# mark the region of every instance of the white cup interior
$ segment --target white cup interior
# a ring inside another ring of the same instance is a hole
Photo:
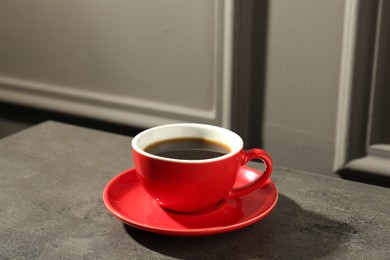
[[[227,154],[219,157],[201,160],[187,160],[193,162],[196,161],[201,161],[220,160],[231,155],[236,153],[241,150],[243,146],[243,142],[240,136],[233,132],[224,128],[203,124],[184,123],[180,124],[173,124],[160,126],[148,129],[135,136],[132,141],[132,147],[138,152],[147,156],[166,160],[177,161],[188,161],[186,160],[165,158],[150,154],[144,151],[145,148],[154,143],[166,140],[180,138],[202,138],[218,142],[223,144],[230,148],[231,151]]]

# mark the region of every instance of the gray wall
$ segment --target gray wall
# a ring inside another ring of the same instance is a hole
[[[232,1],[75,1],[57,2],[41,0],[32,3],[21,1],[0,1],[0,100],[46,108],[87,116],[104,118],[141,126],[146,126],[163,122],[192,121],[228,125],[230,92],[229,77],[231,61],[229,57],[230,31],[232,15],[229,11]],[[335,0],[276,0],[268,2],[267,7],[266,51],[264,57],[264,82],[263,91],[252,97],[254,103],[258,100],[258,117],[254,111],[244,123],[258,122],[259,128],[248,136],[258,135],[262,146],[271,153],[277,165],[308,171],[332,175],[335,141],[335,135],[345,1]]]
[[[276,164],[307,171],[332,174],[334,156],[336,120],[338,98],[344,12],[345,1],[334,0],[326,1],[297,0],[293,1],[284,0],[270,1],[269,13],[266,72],[266,80],[264,97],[265,105],[263,125],[263,139],[264,146],[274,157]]]
[[[96,0],[75,1],[56,1],[40,0],[32,1],[0,1],[0,99],[28,105],[108,120],[119,123],[133,124],[147,127],[159,124],[180,121],[193,121],[227,125],[227,114],[222,114],[227,104],[229,83],[225,81],[224,74],[225,66],[229,65],[229,41],[223,41],[229,34],[229,21],[232,17],[223,13],[230,8],[222,1],[140,0],[126,1],[122,0],[106,1]]]

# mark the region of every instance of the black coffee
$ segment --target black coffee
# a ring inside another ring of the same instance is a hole
[[[208,159],[218,157],[226,154],[230,152],[230,149],[226,145],[216,142],[200,138],[180,138],[176,139],[171,139],[158,142],[152,144],[148,146],[144,149],[148,153],[163,157],[175,159],[194,160]]]

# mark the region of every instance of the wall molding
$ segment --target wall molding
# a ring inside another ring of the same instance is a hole
[[[24,105],[68,114],[88,117],[105,121],[140,127],[150,127],[162,124],[187,121],[207,123],[230,127],[231,99],[232,42],[233,18],[233,4],[231,0],[227,1],[216,0],[214,17],[216,32],[213,38],[214,42],[213,53],[214,62],[213,89],[214,94],[213,107],[209,110],[202,110],[184,106],[140,99],[129,96],[124,96],[79,89],[76,87],[45,83],[23,78],[12,77],[5,75],[0,75],[0,100],[11,103]]]
[[[381,77],[381,69],[380,59],[382,59],[380,53],[383,47],[381,37],[385,29],[388,30],[383,23],[384,1],[381,0],[369,2],[371,11],[370,15],[363,17],[359,17],[359,10],[366,10],[368,6],[359,6],[367,3],[351,0],[346,1],[346,3],[342,61],[342,66],[340,78],[337,122],[334,164],[334,171],[340,171],[345,169],[375,174],[390,177],[390,144],[372,142],[374,120],[378,120],[376,115],[374,115],[375,97],[377,89],[382,87],[379,83],[378,77]],[[371,19],[372,26],[371,30],[366,26],[361,35],[357,35],[358,24],[368,25],[364,19]],[[360,72],[364,72],[366,80],[362,83]],[[360,67],[360,70],[356,69],[359,63],[366,63],[365,67]],[[360,41],[362,37],[367,39],[363,47]],[[368,35],[369,32],[373,32],[373,35]],[[359,57],[366,55],[364,58]]]
[[[345,9],[343,33],[343,37],[339,86],[338,102],[336,128],[335,149],[334,164],[333,169],[336,171],[342,168],[346,162],[349,143],[348,134],[349,136],[349,126],[351,111],[351,99],[353,84],[356,40],[358,16],[358,1],[352,0],[346,0],[345,5]]]

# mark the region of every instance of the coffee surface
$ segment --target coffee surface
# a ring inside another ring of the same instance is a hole
[[[192,160],[196,160],[209,159],[221,156],[226,154],[230,152],[230,149],[226,145],[213,141],[205,139],[199,138],[180,138],[176,139],[171,139],[158,142],[152,144],[148,146],[144,149],[148,153],[163,157],[175,159]]]

